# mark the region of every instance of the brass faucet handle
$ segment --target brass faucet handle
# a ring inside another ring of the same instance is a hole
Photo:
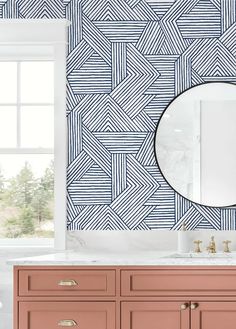
[[[223,240],[224,248],[224,252],[229,253],[230,252],[229,245],[231,242],[230,240],[225,240],[224,242]]]
[[[200,240],[196,240],[194,241],[195,247],[195,248],[194,252],[199,253],[201,253],[200,244],[203,242]]]

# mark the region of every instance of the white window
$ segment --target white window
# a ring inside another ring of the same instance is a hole
[[[65,80],[66,32],[67,20],[16,20],[10,21],[1,20],[0,25],[0,244],[53,245],[58,249],[65,249],[66,219],[66,125],[65,100]]]

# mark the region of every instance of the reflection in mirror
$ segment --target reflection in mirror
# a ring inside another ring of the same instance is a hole
[[[184,197],[194,202],[207,206],[220,207],[231,206],[236,204],[236,86],[232,84],[216,82],[217,83],[206,83],[192,88],[186,91],[173,100],[163,114],[157,128],[155,139],[155,151],[158,164],[163,175],[169,184],[180,194]]]

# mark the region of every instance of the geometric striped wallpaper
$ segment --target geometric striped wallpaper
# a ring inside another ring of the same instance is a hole
[[[180,93],[192,86],[212,81],[236,82],[236,0],[178,0],[174,1],[144,0],[6,0],[0,0],[0,18],[68,18],[72,23],[68,32],[67,89],[68,147],[68,230],[155,230],[159,229],[178,230],[184,221],[188,229],[236,230],[236,208],[214,208],[201,206],[188,201],[173,191],[159,172],[154,155],[154,132],[161,114],[172,99]]]

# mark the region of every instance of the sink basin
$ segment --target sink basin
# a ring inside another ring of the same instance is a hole
[[[211,259],[221,258],[235,258],[236,256],[234,253],[217,253],[213,254],[207,253],[173,253],[175,254],[171,254],[164,257],[167,258],[203,258]]]

